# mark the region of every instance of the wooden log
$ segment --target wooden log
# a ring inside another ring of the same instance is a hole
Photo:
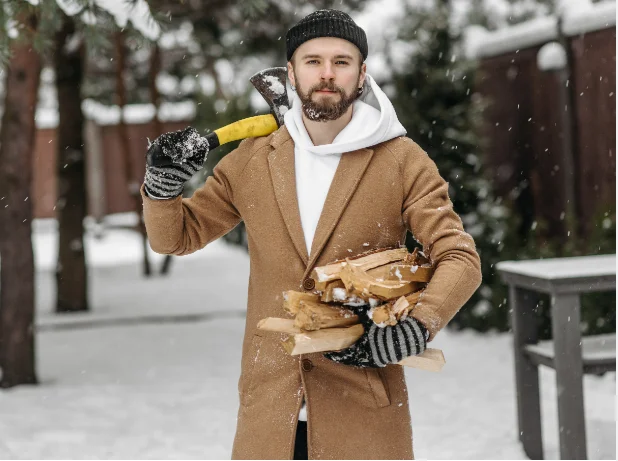
[[[397,300],[387,302],[370,310],[370,316],[374,323],[390,326],[395,325],[400,321],[406,318],[409,313],[414,307],[418,301],[423,291],[423,289],[409,295],[399,297]]]
[[[340,304],[349,305],[364,305],[377,306],[381,302],[379,299],[368,296],[353,294],[348,292],[344,285],[343,287],[337,287],[333,288],[332,292],[333,302]],[[334,282],[339,282],[343,285],[343,281],[339,280]]]
[[[373,296],[383,300],[387,300],[410,294],[413,290],[412,282],[398,281],[379,281],[375,278],[369,275],[366,271],[359,267],[349,264],[344,266],[340,273],[340,277],[344,284],[348,292],[364,297]]]
[[[294,325],[302,330],[309,331],[318,330],[324,328],[332,328],[348,326],[359,323],[359,318],[352,311],[325,304],[308,301],[300,301],[300,307],[294,321]]]
[[[392,265],[397,263],[391,263],[385,265],[370,269],[366,271],[369,275],[373,277],[379,281],[391,280],[395,280],[395,276],[391,274],[390,270]]]
[[[370,312],[370,316],[374,323],[379,325],[383,325],[392,326],[397,324],[397,319],[394,314],[392,310],[392,303],[387,303],[372,309]]]
[[[326,287],[326,283],[340,278],[339,274],[347,262],[351,262],[354,266],[358,267],[365,271],[386,264],[397,261],[403,261],[409,253],[406,248],[381,250],[340,261],[335,262],[324,266],[315,267],[311,273],[311,277],[316,283],[315,289],[322,292]]]
[[[400,313],[395,313],[396,317],[397,317],[398,321],[404,320],[414,308],[420,299],[424,290],[425,289],[420,290],[415,292],[411,294],[406,296],[405,298],[408,304]]]
[[[335,290],[337,289],[345,291],[345,285],[340,279],[326,282],[324,290],[321,290],[322,292],[320,299],[323,302],[344,302],[347,297],[347,293],[342,296],[337,296],[334,294],[339,293]],[[338,292],[341,293],[341,291]]]
[[[409,253],[404,260],[403,263],[406,264],[422,266],[427,265],[432,265],[430,260],[417,248],[415,248],[412,253]]]
[[[424,370],[434,372],[440,372],[445,364],[445,359],[442,350],[433,348],[427,348],[422,354],[415,356],[408,357],[397,363],[400,365]]]
[[[318,302],[320,298],[319,295],[312,293],[300,292],[291,290],[283,293],[283,300],[284,298],[283,306],[284,310],[288,312],[293,315],[297,315],[300,305],[300,301],[309,301]]]
[[[433,273],[433,266],[420,266],[412,264],[407,264],[396,262],[374,268],[366,271],[370,276],[374,277],[378,281],[403,281],[424,283],[429,282]]]
[[[288,334],[292,335],[297,334],[302,332],[298,327],[294,326],[294,319],[287,319],[279,318],[270,317],[262,319],[258,323],[257,328],[261,330]]]
[[[403,313],[405,311],[410,307],[410,303],[407,298],[408,297],[403,296],[399,298],[393,303],[391,310],[392,314],[394,315],[396,319],[399,319]]]
[[[433,266],[422,266],[403,264],[391,264],[389,271],[389,279],[410,282],[429,282],[433,273]]]
[[[339,328],[331,328],[308,332],[304,332],[290,336],[287,340],[283,341],[283,346],[290,355],[308,354],[308,353],[332,351],[344,349],[350,346],[362,336],[364,329],[360,323],[349,327]]]

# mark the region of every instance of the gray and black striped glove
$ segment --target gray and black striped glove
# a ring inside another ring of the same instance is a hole
[[[144,182],[145,190],[148,196],[155,199],[168,199],[176,197],[182,194],[184,185],[196,172],[203,168],[203,165],[209,151],[208,141],[203,137],[192,127],[187,127],[186,129],[162,134],[150,145],[146,155],[146,172]]]
[[[351,347],[339,351],[324,353],[325,357],[335,362],[360,367],[382,368],[391,363],[397,363],[407,357],[420,354],[425,351],[429,333],[423,325],[412,317],[408,317],[393,326],[380,327],[371,320],[365,311],[356,311],[365,330],[364,334]]]

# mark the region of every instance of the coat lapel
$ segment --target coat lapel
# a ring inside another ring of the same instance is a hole
[[[301,222],[297,198],[295,170],[294,144],[285,127],[283,127],[272,137],[271,144],[275,149],[268,155],[268,160],[271,178],[277,203],[292,241],[298,253],[306,266],[308,261],[308,257],[304,235]]]
[[[362,177],[373,155],[373,149],[361,149],[356,151],[345,153],[342,156],[329,190],[317,227],[312,244],[310,257],[307,265],[308,269],[313,267],[333,232],[347,205],[355,192]]]
[[[373,155],[373,149],[363,149],[343,154],[328,192],[312,243],[310,257],[307,253],[304,234],[302,227],[297,197],[295,170],[294,143],[286,128],[282,127],[272,138],[271,145],[275,148],[268,156],[269,167],[276,200],[293,243],[299,255],[307,267],[307,272],[311,269],[319,257],[355,191]]]

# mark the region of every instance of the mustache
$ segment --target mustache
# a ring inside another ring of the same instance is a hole
[[[332,82],[322,82],[319,84],[315,85],[310,89],[309,94],[310,95],[317,91],[325,90],[337,92],[341,95],[345,95],[345,93],[343,89],[337,86]]]

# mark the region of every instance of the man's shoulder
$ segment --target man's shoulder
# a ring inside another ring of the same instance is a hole
[[[420,157],[426,157],[427,155],[425,151],[420,146],[420,145],[410,138],[405,136],[399,136],[374,146],[374,149],[385,150],[394,156],[398,162],[404,162]]]
[[[240,142],[239,147],[234,151],[240,156],[250,156],[270,145],[273,140],[276,136],[276,134],[281,130],[280,129],[270,134],[265,136],[246,138]]]

